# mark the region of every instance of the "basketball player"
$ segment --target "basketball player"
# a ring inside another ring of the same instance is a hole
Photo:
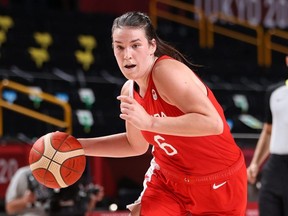
[[[261,180],[262,184],[259,195],[259,206],[260,216],[269,216],[273,215],[278,216],[288,216],[288,134],[288,117],[287,113],[288,103],[288,80],[279,83],[268,88],[266,99],[266,119],[259,139],[257,143],[254,155],[248,168],[247,169],[248,181],[253,184],[256,182],[256,179],[259,172],[259,168],[269,156],[268,160],[263,168]],[[286,56],[286,64],[288,67],[288,56]]]
[[[121,112],[120,116],[126,123],[126,132],[107,136],[79,139],[83,146],[86,155],[108,157],[126,157],[144,154],[148,149],[149,143],[153,145],[153,158],[150,168],[145,176],[144,189],[140,197],[134,204],[129,206],[132,215],[154,216],[159,215],[171,216],[202,215],[216,215],[244,216],[247,199],[247,175],[243,155],[233,139],[221,108],[210,89],[200,80],[190,68],[190,64],[183,55],[158,37],[148,16],[139,12],[128,12],[114,20],[112,28],[112,42],[114,54],[120,70],[127,79],[118,98]]]

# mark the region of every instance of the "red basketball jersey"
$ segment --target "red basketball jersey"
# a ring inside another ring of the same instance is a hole
[[[176,173],[190,175],[203,175],[213,173],[226,168],[232,165],[238,160],[241,153],[240,149],[236,144],[230,132],[230,129],[226,121],[222,108],[217,101],[212,92],[208,87],[206,87],[208,92],[207,96],[217,110],[223,121],[224,125],[224,129],[223,133],[219,135],[215,135],[196,137],[186,137],[155,133],[146,131],[142,131],[143,135],[148,142],[154,146],[153,153],[157,164],[162,168]],[[133,96],[145,109],[150,115],[161,118],[162,117],[170,116],[170,117],[183,115],[184,113],[178,109],[178,108],[167,103],[161,98],[153,81],[152,76],[153,68],[146,93],[144,97],[140,97],[137,91],[133,90]],[[162,60],[171,57],[165,56],[161,56],[154,64]]]

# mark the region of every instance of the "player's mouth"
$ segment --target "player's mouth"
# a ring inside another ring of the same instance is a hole
[[[135,65],[137,64],[131,64],[123,66],[127,69],[131,69],[137,66]]]

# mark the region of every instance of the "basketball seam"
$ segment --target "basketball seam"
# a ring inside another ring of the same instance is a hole
[[[49,159],[50,159],[50,164],[49,162],[48,169],[50,165],[53,162],[59,165],[61,165],[67,169],[77,173],[82,173],[78,171],[70,168],[64,165],[65,164],[63,163],[68,160],[63,161],[62,163],[60,163],[54,160],[54,158],[58,151],[59,152],[63,152],[58,150],[61,148],[61,147],[66,141],[69,137],[71,135],[67,134],[67,136],[62,141],[56,150],[52,157],[50,158],[46,157]],[[52,143],[54,132],[50,137],[50,143],[52,144]],[[76,156],[74,157],[70,157],[73,158],[79,157],[80,156]],[[78,148],[76,149],[72,149],[75,150],[80,149],[82,148]],[[69,159],[70,159],[70,158],[66,158]],[[52,146],[54,145],[52,145],[50,145]]]

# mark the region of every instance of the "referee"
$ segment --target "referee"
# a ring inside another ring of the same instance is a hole
[[[260,216],[288,216],[288,112],[288,80],[283,81],[268,88],[265,107],[265,122],[260,136],[250,165],[247,169],[248,181],[253,184],[256,182],[256,178],[259,171],[259,168],[264,162],[268,157],[268,159],[263,168],[261,180],[261,187],[259,195],[259,210]],[[286,64],[288,67],[288,54],[286,57]]]

